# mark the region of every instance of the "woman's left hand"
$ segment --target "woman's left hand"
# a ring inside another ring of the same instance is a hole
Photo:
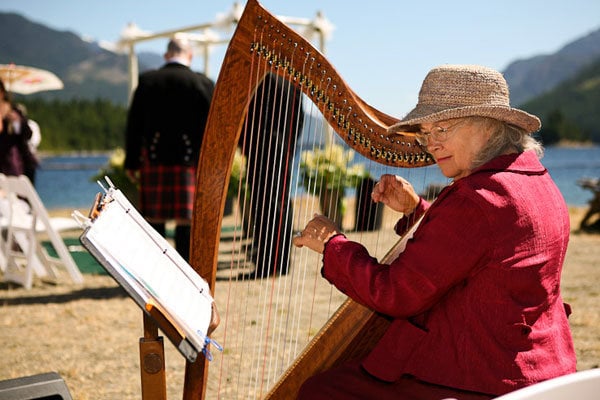
[[[324,250],[325,245],[330,238],[338,234],[342,233],[341,231],[333,221],[322,215],[315,214],[312,220],[309,222],[301,233],[293,238],[293,244],[297,247],[302,247],[306,246],[312,250],[322,254]]]
[[[412,185],[405,179],[401,177],[388,174],[381,175],[380,181],[376,184],[371,196],[375,202],[381,202],[392,209],[407,215],[411,214],[415,209],[419,203],[420,199],[419,195],[416,193]]]

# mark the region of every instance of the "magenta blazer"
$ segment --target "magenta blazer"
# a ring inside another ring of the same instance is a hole
[[[340,235],[328,241],[324,254],[323,276],[351,298],[394,319],[384,336],[363,362],[363,367],[378,379],[394,381],[406,374],[431,383],[496,395],[564,374],[576,372],[576,359],[568,319],[568,306],[563,304],[560,292],[560,278],[570,232],[568,211],[563,198],[546,170],[532,151],[498,157],[447,187],[431,205],[422,200],[412,218],[426,212],[423,221],[399,258],[389,265],[379,264],[363,246]]]

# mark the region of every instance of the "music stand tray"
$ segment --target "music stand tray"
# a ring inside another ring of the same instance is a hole
[[[120,190],[116,189],[108,179],[110,186],[102,197],[99,193],[89,216],[82,223],[85,227],[80,242],[147,315],[151,317],[184,357],[191,362],[195,362],[199,352],[206,352],[206,345],[212,341],[207,335],[211,317],[213,299],[208,285],[177,252],[168,241],[156,232],[145,220]]]

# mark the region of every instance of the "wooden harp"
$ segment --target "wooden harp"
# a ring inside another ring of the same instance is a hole
[[[194,216],[192,226],[191,266],[211,285],[221,316],[221,325],[214,334],[225,336],[230,334],[221,332],[228,323],[229,305],[219,304],[219,290],[236,290],[216,282],[224,210],[232,165],[251,101],[258,87],[267,74],[273,74],[285,80],[304,95],[321,114],[324,120],[351,149],[369,159],[388,166],[413,168],[432,164],[432,158],[418,146],[411,135],[388,134],[387,128],[398,120],[371,107],[355,94],[338,75],[330,63],[307,41],[263,8],[254,0],[249,0],[228,47],[217,82],[204,136],[198,166]],[[348,299],[312,338],[301,353],[276,373],[278,380],[255,378],[260,389],[243,391],[238,394],[209,388],[217,380],[222,380],[222,386],[227,386],[232,378],[209,378],[209,362],[203,358],[186,365],[183,399],[214,398],[293,398],[299,387],[306,378],[339,362],[363,355],[380,338],[388,320]],[[272,282],[280,278],[271,278],[258,282],[228,282],[246,288],[250,285],[263,285],[272,292]],[[271,354],[261,348],[261,363],[268,362]],[[223,358],[229,357],[227,340],[225,338]],[[232,369],[211,365],[210,369]]]

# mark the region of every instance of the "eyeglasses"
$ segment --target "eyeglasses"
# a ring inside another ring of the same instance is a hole
[[[433,140],[440,142],[447,140],[450,130],[456,127],[466,121],[465,119],[459,121],[454,124],[447,127],[434,126],[430,131],[421,131],[415,132],[415,138],[418,143],[422,146],[427,147],[430,141]]]

